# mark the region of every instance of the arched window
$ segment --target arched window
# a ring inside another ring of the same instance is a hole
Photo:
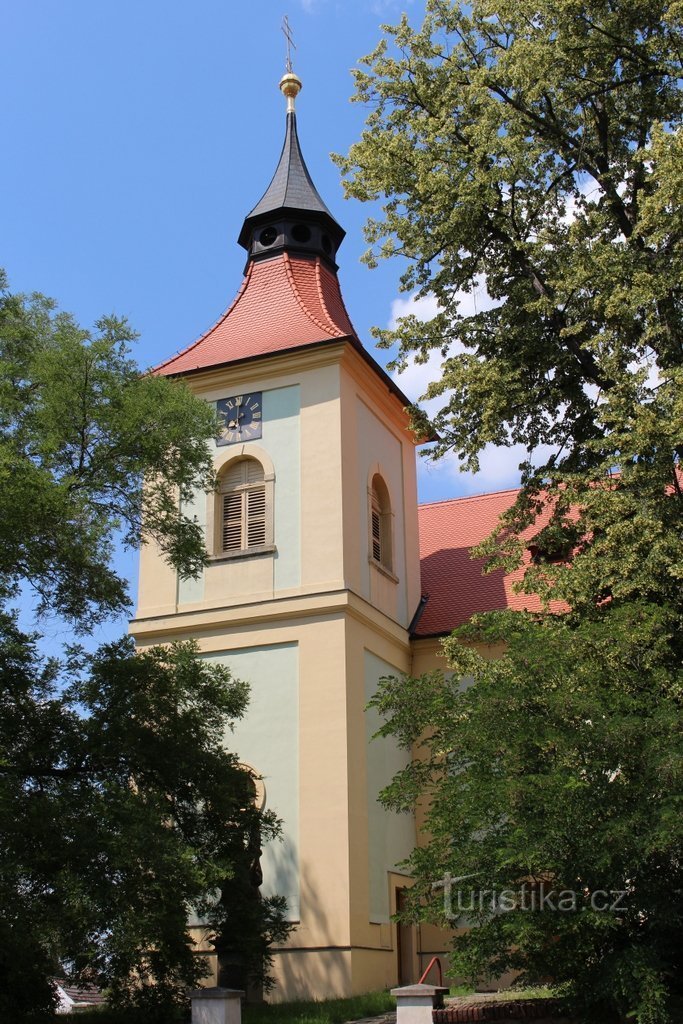
[[[391,508],[388,490],[381,476],[375,474],[372,480],[370,495],[370,559],[389,571],[393,570],[392,543],[392,521]]]
[[[273,545],[272,509],[272,478],[267,480],[261,463],[253,458],[245,458],[230,464],[219,479],[216,514],[216,553],[224,555],[240,552],[258,551]]]

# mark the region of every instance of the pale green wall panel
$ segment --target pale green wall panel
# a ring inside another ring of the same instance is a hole
[[[272,460],[275,473],[274,504],[274,538],[277,551],[274,558],[273,589],[277,591],[299,586],[301,579],[301,521],[300,504],[301,482],[300,451],[300,385],[292,386],[263,391],[263,418],[262,437],[252,442],[255,446],[264,449]],[[177,598],[179,604],[199,602],[204,599],[204,572],[196,579],[178,579]],[[202,527],[206,528],[206,502],[213,499],[201,493],[182,508],[188,515],[195,516]],[[215,452],[216,446],[212,440],[211,447]],[[248,455],[248,441],[244,452]]]
[[[234,731],[226,734],[225,745],[263,776],[266,792],[266,807],[276,813],[283,821],[282,840],[269,843],[264,847],[261,861],[264,879],[261,891],[264,895],[279,894],[287,899],[289,920],[298,920],[300,911],[299,862],[299,715],[298,644],[292,643],[240,649],[205,656],[207,660],[216,661],[228,667],[234,676],[248,682],[250,687],[250,701],[244,718],[235,723]]]
[[[396,870],[398,863],[409,856],[415,845],[416,837],[414,815],[395,813],[384,808],[378,801],[378,794],[409,761],[408,755],[393,737],[373,737],[382,723],[377,711],[373,707],[365,712],[367,747],[367,784],[370,922],[387,924],[390,919],[389,887],[387,873]],[[364,656],[366,702],[375,694],[379,679],[384,676],[400,676],[400,671],[366,649]]]

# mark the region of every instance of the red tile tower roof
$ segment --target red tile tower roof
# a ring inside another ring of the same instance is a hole
[[[315,345],[348,340],[406,406],[409,401],[362,346],[351,323],[341,295],[335,259],[345,233],[318,194],[305,163],[299,143],[294,102],[302,83],[293,73],[287,73],[279,85],[287,99],[285,141],[275,174],[260,201],[245,219],[237,241],[248,253],[245,277],[235,300],[214,326],[193,343],[157,367],[155,373],[166,375],[184,374]]]
[[[512,586],[522,578],[531,555],[525,557],[525,565],[507,575],[501,569],[483,576],[483,560],[470,558],[469,549],[485,539],[497,525],[500,515],[514,503],[518,489],[503,491],[424,504],[418,507],[419,540],[422,592],[428,599],[415,628],[415,636],[422,637],[446,634],[465,623],[474,613],[505,609],[538,611],[541,607],[539,599],[534,595],[515,593]]]
[[[156,368],[156,372],[162,374],[180,374],[319,343],[347,338],[357,347],[362,348],[344,305],[337,276],[326,261],[317,256],[299,255],[285,251],[268,259],[249,262],[242,285],[233,303],[212,328],[192,344]]]

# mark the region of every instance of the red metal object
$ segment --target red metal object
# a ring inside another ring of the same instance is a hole
[[[441,961],[438,956],[433,956],[426,969],[420,978],[418,984],[423,984],[431,969],[435,964],[438,966],[439,978],[439,986],[443,988],[443,977]]]

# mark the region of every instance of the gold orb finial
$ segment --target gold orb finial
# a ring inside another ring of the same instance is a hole
[[[295,100],[302,87],[302,83],[299,77],[293,71],[287,71],[280,81],[279,86],[287,100],[287,112],[294,112],[295,108]]]

